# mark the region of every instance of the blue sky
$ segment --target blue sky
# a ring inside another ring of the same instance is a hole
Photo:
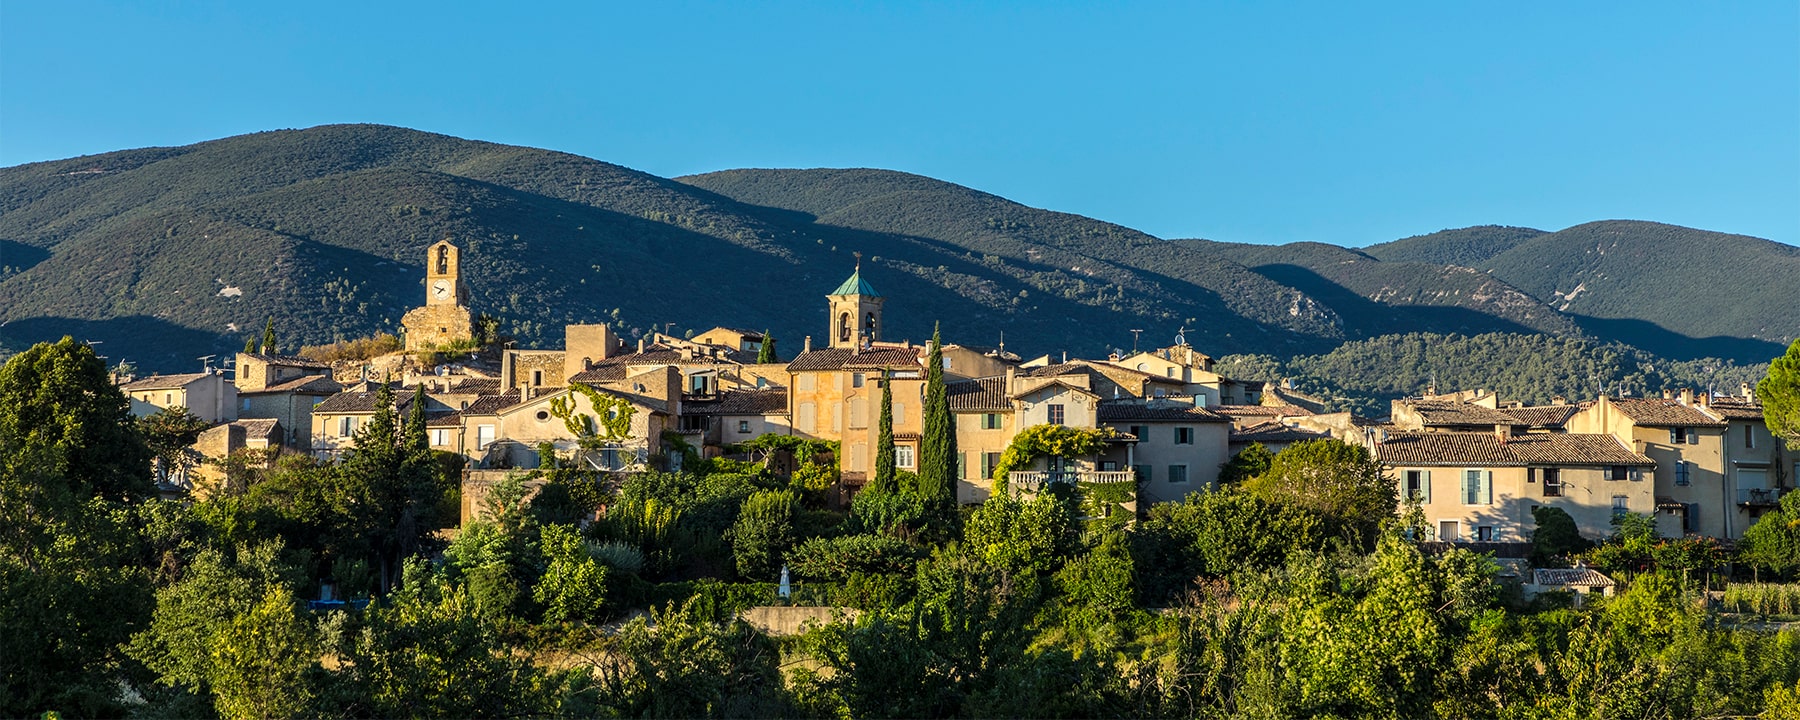
[[[737,167],[882,167],[938,177],[1037,206],[1098,217],[1159,235],[1250,242],[1324,241],[1357,246],[1450,227],[1495,223],[1554,229],[1601,218],[1654,220],[1800,243],[1800,2],[1459,3],[716,3],[98,3],[73,1],[0,3],[0,165],[325,123],[374,122],[567,151],[669,176]]]

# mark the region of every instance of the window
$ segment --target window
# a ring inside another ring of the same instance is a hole
[[[1686,428],[1686,440],[1687,444],[1698,444],[1698,437],[1697,430],[1693,428]]]
[[[1173,378],[1175,377],[1175,368],[1171,367],[1165,369],[1166,377]]]
[[[535,415],[535,419],[540,422],[545,422],[549,420],[551,414],[546,410],[538,410]]]
[[[1141,442],[1147,442],[1149,439],[1149,430],[1148,426],[1140,425],[1131,425],[1129,432]]]
[[[1438,540],[1445,542],[1455,542],[1460,541],[1459,522],[1454,520],[1444,520],[1438,522]]]
[[[1429,471],[1410,470],[1405,473],[1405,499],[1415,499],[1422,503],[1430,503],[1430,488]]]
[[[1678,461],[1674,463],[1675,477],[1675,484],[1678,486],[1686,486],[1690,485],[1690,476],[1689,465],[1691,464],[1686,461]]]
[[[534,386],[543,386],[543,370],[533,370],[531,376],[531,384]]]
[[[1744,428],[1744,447],[1747,449],[1755,449],[1755,439],[1754,426],[1746,425]]]
[[[1138,482],[1148,482],[1152,479],[1153,473],[1152,465],[1134,465],[1132,467]]]
[[[241,411],[248,412],[251,408],[251,398],[242,398],[240,405]]]
[[[985,413],[982,417],[982,429],[1001,429],[1002,425],[1001,415],[997,413]]]
[[[477,450],[484,450],[495,441],[494,434],[495,426],[491,425],[478,425],[476,429],[477,431]]]
[[[1493,526],[1477,526],[1476,542],[1492,542],[1494,538]]]
[[[859,388],[864,387],[866,377],[864,373],[853,373],[851,378],[852,380],[852,387]]]
[[[747,434],[751,432],[749,420],[739,420],[737,426],[737,432],[741,434]]]
[[[1002,453],[996,452],[987,452],[982,454],[981,461],[982,478],[992,478],[994,472],[1000,463]]]
[[[1623,481],[1628,479],[1628,468],[1624,465],[1615,465],[1610,467],[1609,479],[1615,481]]]
[[[173,406],[173,393],[165,393],[165,406]]]
[[[767,378],[763,377],[756,377],[756,385],[757,389],[766,389],[769,385]]]
[[[441,447],[450,445],[450,430],[441,428],[431,430],[431,445]]]
[[[895,448],[895,463],[897,467],[909,469],[914,467],[914,447],[910,445],[897,445]]]
[[[1099,465],[1099,471],[1104,472],[1115,472],[1119,470],[1119,465],[1117,461],[1101,461]]]
[[[1685,429],[1678,427],[1670,427],[1670,444],[1681,444],[1684,442],[1685,434]]]
[[[942,365],[943,369],[948,370],[953,369],[953,359],[947,356],[943,358]]]
[[[1171,484],[1179,484],[1188,482],[1188,466],[1184,464],[1168,466],[1168,482]]]
[[[1491,472],[1477,469],[1469,469],[1464,471],[1462,487],[1463,503],[1467,505],[1485,505],[1492,504],[1491,483]]]
[[[852,317],[848,312],[840,314],[839,325],[838,339],[840,343],[846,343],[850,341],[852,326]]]
[[[1684,532],[1696,532],[1698,529],[1698,516],[1700,507],[1699,503],[1684,504],[1683,521],[1683,528]]]
[[[1063,404],[1051,404],[1047,406],[1048,420],[1048,424],[1059,425],[1065,424],[1065,413]]]
[[[1621,516],[1629,513],[1628,496],[1624,495],[1614,495],[1612,498],[1612,512],[1614,516]]]
[[[1174,441],[1176,445],[1189,445],[1193,444],[1193,428],[1189,427],[1175,427]]]
[[[968,452],[958,452],[954,458],[955,466],[953,470],[953,477],[961,479],[968,479],[966,474],[971,468],[967,461]]]
[[[1543,470],[1543,495],[1546,497],[1558,497],[1562,496],[1562,485],[1560,481],[1560,473],[1559,469],[1553,468],[1547,468]]]
[[[892,411],[892,420],[895,425],[906,423],[906,404],[902,402],[894,402],[891,407]]]
[[[340,419],[339,435],[345,437],[351,436],[355,428],[355,418],[352,416],[345,416]]]

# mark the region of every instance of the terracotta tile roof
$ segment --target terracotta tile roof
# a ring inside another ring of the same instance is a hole
[[[788,371],[825,371],[849,368],[904,368],[915,369],[920,366],[918,350],[909,348],[877,348],[864,351],[841,348],[833,348],[803,352],[787,365]]]
[[[261,439],[273,443],[278,443],[281,439],[277,430],[278,420],[270,418],[255,418],[253,419],[242,419],[230,422],[229,425],[240,427],[244,429],[245,439]]]
[[[313,369],[331,369],[330,364],[319,362],[304,358],[292,356],[269,355],[258,353],[239,353],[245,357],[272,365]]]
[[[519,390],[513,389],[504,394],[496,395],[485,395],[478,398],[467,407],[461,411],[464,416],[487,415],[492,415],[500,411],[521,403]]]
[[[1287,443],[1329,438],[1330,433],[1313,431],[1287,426],[1272,420],[1240,429],[1235,428],[1230,432],[1229,443]]]
[[[726,391],[715,400],[689,400],[682,403],[683,415],[757,415],[788,414],[788,399],[786,389],[768,390],[746,390]]]
[[[626,365],[615,365],[610,364],[592,367],[570,378],[571,382],[577,382],[589,384],[615,382],[626,378],[629,370]]]
[[[1097,413],[1099,422],[1124,422],[1135,421],[1158,422],[1229,422],[1228,418],[1206,409],[1179,403],[1105,402],[1099,404]]]
[[[1722,399],[1712,399],[1709,408],[1714,415],[1729,420],[1743,420],[1760,421],[1764,419],[1762,404],[1755,402],[1746,402],[1742,400]]]
[[[136,380],[121,386],[123,391],[169,389],[179,389],[208,376],[211,373],[194,373],[190,374],[156,375]]]
[[[1503,443],[1490,432],[1398,432],[1390,435],[1378,448],[1378,456],[1385,465],[1460,465],[1505,466],[1551,465],[1597,466],[1625,465],[1644,466],[1655,464],[1649,458],[1633,452],[1611,435],[1595,434],[1520,434]]]
[[[238,395],[249,395],[291,392],[305,394],[334,394],[345,390],[344,386],[329,377],[315,375],[295,379],[287,382],[269,386],[255,390],[240,390]]]
[[[1273,406],[1257,405],[1219,405],[1209,408],[1216,413],[1230,417],[1287,417],[1310,416],[1316,414],[1307,409],[1296,405],[1277,405]]]
[[[1552,585],[1590,587],[1611,587],[1615,585],[1612,579],[1600,572],[1589,568],[1580,567],[1563,569],[1537,569],[1533,571],[1533,580],[1535,585]]]
[[[495,394],[499,392],[501,381],[497,378],[465,378],[451,386],[452,392],[462,393]]]
[[[1725,423],[1693,407],[1687,406],[1674,399],[1628,398],[1608,398],[1608,402],[1638,425],[1651,426],[1717,426]]]
[[[1518,424],[1516,418],[1501,411],[1470,403],[1447,401],[1423,400],[1408,400],[1402,402],[1419,413],[1425,426],[1481,425],[1490,426],[1503,424],[1508,425]]]
[[[460,412],[452,411],[445,413],[439,413],[428,417],[426,423],[427,427],[460,427],[462,423],[462,415]]]
[[[1501,412],[1516,419],[1518,424],[1538,428],[1561,428],[1575,414],[1581,410],[1577,405],[1560,405],[1532,406],[1505,408]]]
[[[1016,374],[1026,377],[1050,377],[1083,373],[1087,368],[1079,362],[1064,362],[1043,366],[1028,368],[1023,368]]]
[[[945,387],[948,404],[953,412],[1011,411],[1013,407],[1006,390],[1005,377],[995,376],[970,380],[946,383]]]
[[[332,413],[349,414],[372,413],[376,408],[376,402],[379,392],[379,384],[369,382],[367,390],[347,390],[327,398],[312,409],[314,413]],[[413,399],[413,394],[395,385],[394,392],[395,410],[403,410],[409,407]]]

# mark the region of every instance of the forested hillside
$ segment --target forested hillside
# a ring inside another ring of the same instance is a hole
[[[1415,333],[1348,342],[1326,354],[1297,356],[1286,360],[1266,355],[1237,355],[1221,358],[1219,371],[1233,377],[1277,381],[1290,378],[1298,388],[1331,400],[1331,405],[1377,418],[1387,415],[1387,400],[1420,394],[1433,384],[1442,391],[1482,388],[1493,390],[1503,399],[1546,404],[1559,395],[1573,402],[1603,394],[1625,393],[1640,396],[1657,393],[1668,387],[1736,393],[1743,382],[1753,385],[1767,373],[1768,363],[1742,365],[1714,358],[1679,361],[1665,359],[1620,343],[1601,343],[1590,339],[1497,333],[1472,336]]]
[[[0,353],[67,334],[103,343],[108,358],[158,370],[192,368],[198,356],[234,350],[270,316],[288,346],[395,331],[401,314],[422,300],[422,248],[446,236],[462,245],[472,306],[526,346],[556,347],[565,322],[612,322],[629,337],[669,325],[678,333],[723,324],[771,329],[790,346],[823,328],[822,294],[842,280],[861,252],[865,276],[889,298],[887,336],[921,339],[937,321],[959,342],[1007,345],[1026,355],[1061,352],[1092,356],[1130,346],[1133,328],[1149,343],[1164,344],[1182,328],[1208,352],[1292,356],[1325,354],[1344,342],[1417,332],[1472,335],[1498,332],[1628,342],[1665,357],[1761,361],[1780,352],[1774,342],[1800,333],[1800,308],[1789,288],[1800,278],[1794,249],[1764,241],[1647,223],[1596,223],[1554,233],[1500,226],[1449,230],[1356,251],[1323,244],[1265,246],[1158,238],[1117,224],[1035,208],[939,180],[883,170],[733,170],[672,180],[583,157],[381,126],[347,125],[259,133],[175,148],[140,149],[0,169]]]

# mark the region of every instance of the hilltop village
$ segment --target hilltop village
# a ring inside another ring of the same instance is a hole
[[[1032,492],[1057,482],[1120,488],[1133,512],[1217,485],[1226,462],[1257,444],[1275,453],[1296,442],[1332,438],[1368,449],[1390,474],[1402,503],[1416,503],[1432,536],[1440,542],[1522,545],[1530,540],[1536,507],[1564,509],[1588,538],[1606,537],[1617,514],[1653,515],[1658,535],[1738,539],[1800,477],[1800,460],[1771,435],[1748,386],[1732,396],[1669,390],[1656,397],[1596,397],[1528,407],[1481,389],[1427,393],[1393,402],[1387,419],[1327,412],[1318,400],[1279,384],[1233,380],[1214,371],[1214,359],[1179,337],[1171,346],[1102,358],[1022,358],[1005,350],[944,341],[939,349],[954,426],[958,501],[971,506],[1000,491]],[[229,371],[119,379],[138,416],[180,406],[210,425],[193,448],[217,462],[244,451],[306,453],[329,459],[347,450],[375,413],[384,382],[401,413],[423,398],[431,448],[463,457],[463,519],[480,514],[483,492],[507,475],[551,461],[611,474],[679,468],[683,458],[742,455],[745,445],[769,434],[831,443],[838,472],[833,502],[843,505],[870,481],[885,447],[879,416],[887,393],[893,463],[899,471],[912,471],[919,459],[929,345],[885,338],[886,313],[906,313],[904,298],[886,298],[855,270],[836,288],[822,288],[827,332],[781,363],[764,333],[722,326],[684,338],[656,332],[629,345],[605,324],[568,325],[563,350],[504,348],[497,366],[457,362],[445,348],[471,349],[475,327],[455,245],[445,240],[428,248],[425,303],[404,316],[404,350],[380,362],[344,367],[272,353],[239,353]],[[1040,426],[1076,427],[1104,440],[1094,453],[1039,457],[1015,468],[1002,463],[1021,434]],[[169,489],[204,485],[222,463],[210,463],[163,478]],[[452,359],[425,364],[411,360],[425,354]]]

